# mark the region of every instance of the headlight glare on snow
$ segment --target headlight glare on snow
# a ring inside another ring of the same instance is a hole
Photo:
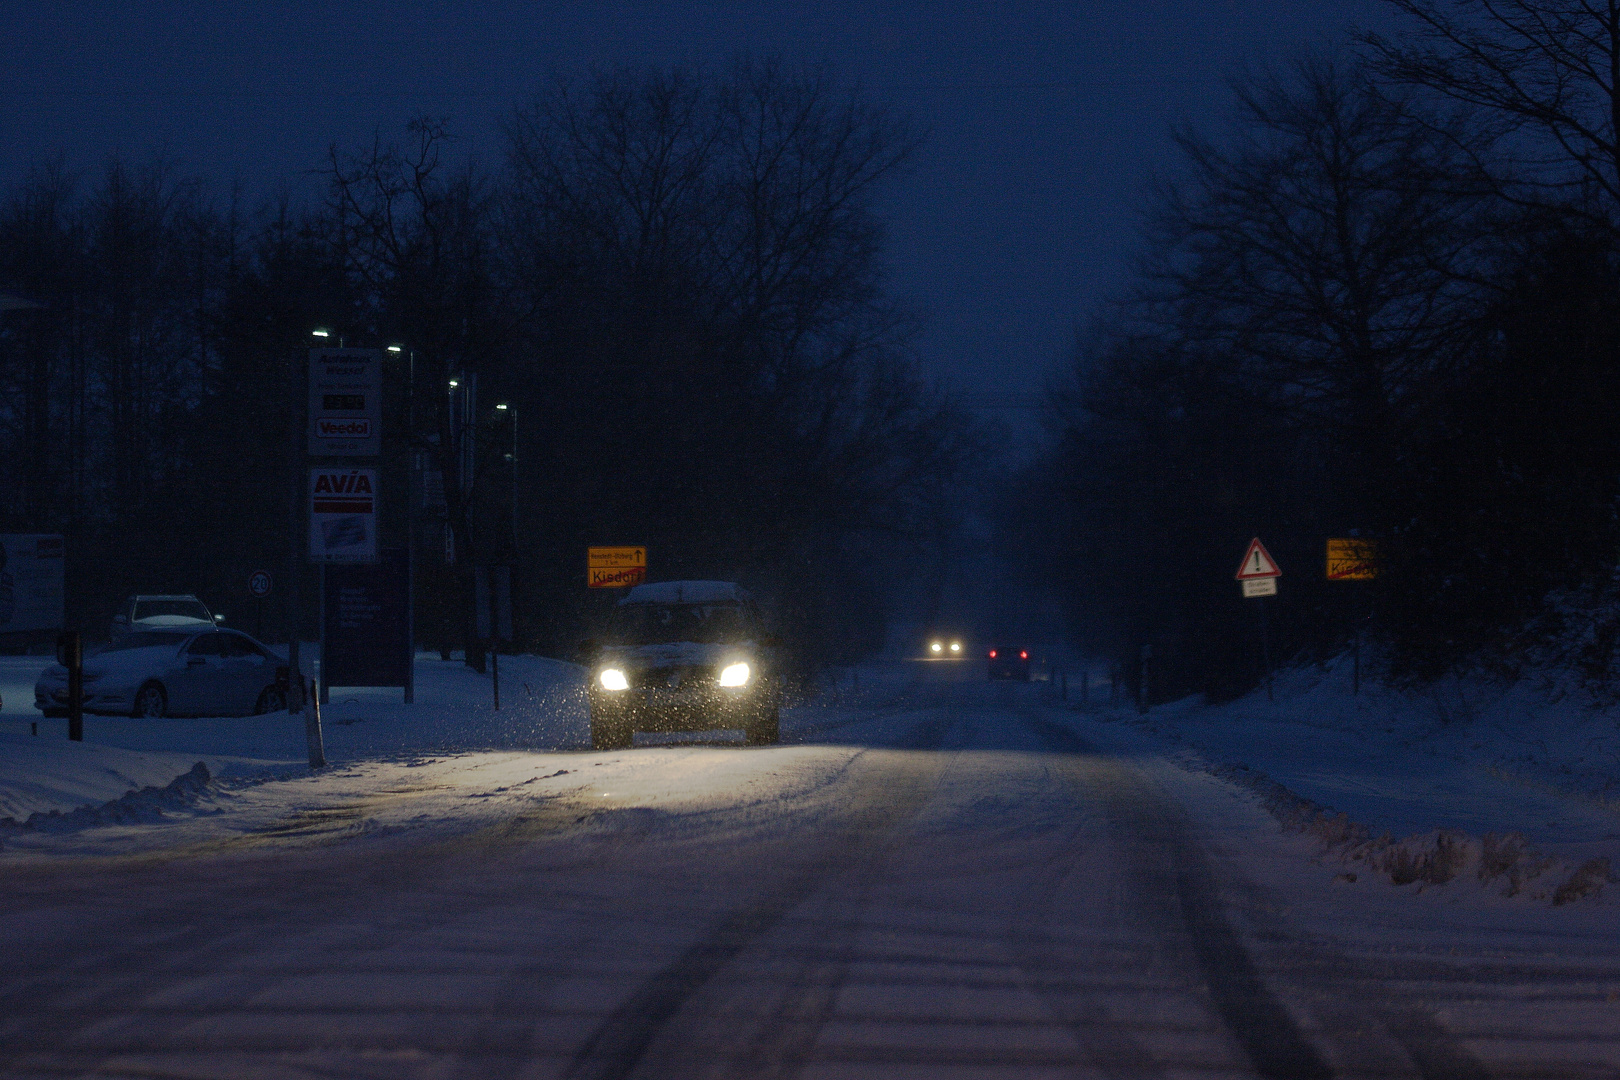
[[[750,666],[745,661],[729,665],[720,672],[719,685],[723,687],[739,687],[747,684],[751,674]]]
[[[616,668],[604,668],[599,675],[599,683],[605,690],[614,691],[622,691],[628,689],[628,682],[624,671]]]

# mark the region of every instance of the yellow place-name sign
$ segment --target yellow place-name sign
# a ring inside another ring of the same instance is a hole
[[[1326,541],[1326,577],[1330,580],[1374,580],[1378,574],[1378,555],[1376,542],[1370,540],[1350,538],[1333,538]]]
[[[642,546],[614,546],[610,547],[589,547],[587,563],[588,586],[592,588],[616,588],[630,586],[640,583],[646,576],[646,548]]]
[[[588,547],[588,568],[612,568],[643,567],[647,566],[645,546],[618,546],[614,547]]]
[[[617,588],[638,585],[644,580],[646,572],[645,567],[624,567],[622,568],[589,568],[588,573],[588,588]]]

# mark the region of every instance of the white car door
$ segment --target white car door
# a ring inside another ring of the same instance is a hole
[[[249,639],[237,633],[223,632],[219,636],[224,639],[224,668],[229,687],[229,715],[248,715],[253,712],[264,689],[275,682],[275,664]]]
[[[197,635],[180,655],[180,669],[168,680],[169,712],[185,715],[220,715],[229,694],[225,663],[223,633],[210,632]]]

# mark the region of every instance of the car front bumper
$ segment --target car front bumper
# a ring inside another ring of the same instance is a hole
[[[608,691],[593,687],[590,693],[590,709],[594,720],[627,725],[631,730],[665,732],[719,730],[744,728],[754,723],[767,711],[769,694],[761,687],[726,688],[704,686],[687,689],[635,688],[622,691]]]

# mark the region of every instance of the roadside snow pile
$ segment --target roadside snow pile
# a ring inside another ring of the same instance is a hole
[[[1599,896],[1605,884],[1620,881],[1611,870],[1609,858],[1598,856],[1572,868],[1565,862],[1536,852],[1523,835],[1487,833],[1477,839],[1459,831],[1442,829],[1397,840],[1386,833],[1374,838],[1364,825],[1298,795],[1264,774],[1242,765],[1203,765],[1204,771],[1248,788],[1260,796],[1263,806],[1289,831],[1305,833],[1321,842],[1323,855],[1335,855],[1346,863],[1360,862],[1398,886],[1417,883],[1419,889],[1471,876],[1486,888],[1497,887],[1502,897],[1524,896],[1558,905]],[[1348,872],[1344,879],[1354,883],[1357,875]]]
[[[192,768],[163,787],[149,786],[98,806],[86,806],[64,813],[58,810],[34,813],[21,823],[12,818],[0,819],[0,828],[62,831],[99,825],[149,822],[163,819],[165,811],[182,809],[194,805],[200,796],[208,792],[213,778],[205,764],[199,761]]]
[[[99,808],[137,792],[166,789],[174,780],[201,765],[209,776],[250,777],[272,768],[283,769],[293,762],[258,760],[203,751],[152,752],[86,742],[70,742],[53,731],[52,736],[0,733],[0,822],[23,823],[39,815],[65,814],[84,808]]]

